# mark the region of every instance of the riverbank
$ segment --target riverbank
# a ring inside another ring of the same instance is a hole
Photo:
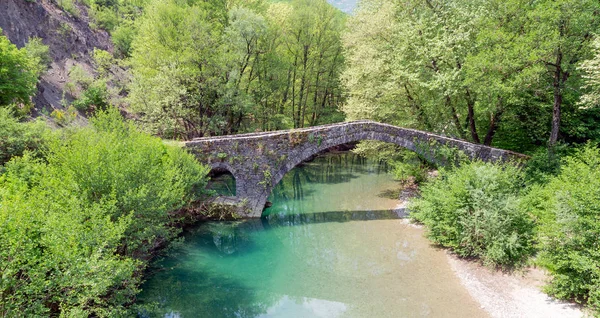
[[[530,267],[514,272],[505,272],[487,267],[478,262],[460,258],[448,250],[445,250],[448,263],[457,277],[473,299],[493,318],[518,318],[522,317],[535,318],[577,318],[586,316],[581,306],[573,303],[557,300],[544,293],[542,289],[548,279],[547,275],[542,269]],[[400,198],[402,202],[394,209],[399,215],[408,216],[406,208],[410,197],[414,196],[417,192],[407,193],[403,191]],[[406,219],[405,223],[422,230],[424,235],[425,228],[421,225],[415,224]]]
[[[554,299],[543,292],[542,289],[549,277],[541,268],[530,267],[514,272],[505,272],[484,266],[479,262],[461,258],[447,250],[445,251],[448,263],[456,276],[474,300],[493,318],[518,318],[522,317],[533,318],[577,318],[586,316],[582,306],[577,304]],[[409,221],[407,207],[410,199],[418,195],[418,188],[414,186],[408,186],[401,191],[399,197],[400,202],[394,210],[400,216],[405,217],[404,222],[424,232],[424,226]]]
[[[476,262],[461,259],[447,251],[447,259],[453,271],[470,294],[491,317],[498,318],[528,317],[535,318],[573,318],[584,317],[584,313],[579,305],[554,299],[541,291],[548,277],[541,269],[529,267],[519,272],[505,273],[485,267]]]
[[[487,267],[476,261],[460,258],[448,250],[445,250],[447,261],[455,275],[470,295],[491,318],[573,318],[586,317],[585,312],[581,306],[573,303],[557,300],[545,294],[542,289],[549,276],[539,268],[530,267],[514,272],[505,272]],[[404,223],[422,231],[423,235],[425,230],[423,226],[413,223],[405,218]],[[401,203],[397,209],[402,209]]]

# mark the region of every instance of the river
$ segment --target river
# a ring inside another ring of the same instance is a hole
[[[392,210],[400,203],[396,198],[399,185],[390,176],[385,165],[369,161],[350,153],[325,155],[290,171],[274,190],[270,200],[273,204],[262,219],[230,222],[206,222],[185,234],[185,242],[176,254],[162,261],[142,288],[138,304],[156,303],[155,308],[143,312],[140,316],[157,317],[426,317],[486,317],[487,313],[472,298],[451,269],[444,251],[433,248],[423,236],[423,230],[411,225]]]

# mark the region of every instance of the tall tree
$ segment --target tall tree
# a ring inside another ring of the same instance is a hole
[[[533,41],[531,45],[536,49],[539,55],[539,61],[547,67],[553,95],[552,122],[549,140],[549,145],[553,145],[557,142],[560,132],[561,112],[564,102],[565,92],[579,87],[581,77],[577,70],[577,65],[590,56],[591,52],[591,42],[593,34],[598,31],[600,24],[600,2],[592,0],[548,0],[535,3],[530,13],[530,22],[527,27]]]

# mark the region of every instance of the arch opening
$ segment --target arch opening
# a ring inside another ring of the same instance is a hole
[[[222,168],[214,168],[208,173],[209,181],[207,185],[207,189],[215,191],[219,196],[235,197],[237,193],[236,186],[236,181],[235,177],[229,170]]]
[[[355,149],[358,142],[353,142],[336,145],[322,150],[295,164],[299,159],[293,160],[284,169],[274,181],[266,202],[273,202],[273,208],[265,207],[260,215],[264,218],[282,217],[281,213],[285,214],[296,215],[304,214],[306,206],[299,201],[312,197],[322,197],[318,192],[321,187],[333,184],[340,184],[340,191],[351,191],[347,201],[347,205],[340,206],[338,211],[336,206],[326,202],[322,207],[310,206],[310,213],[337,213],[342,210],[353,212],[363,211],[351,205],[360,201],[361,194],[357,192],[359,188],[364,187],[364,193],[371,193],[371,190],[375,191],[372,183],[379,179],[381,174],[390,174],[392,167],[387,163],[377,158],[364,156],[350,151]],[[387,193],[393,192],[391,188],[379,191],[368,200],[376,201]],[[402,147],[392,143],[384,142],[386,144]],[[338,194],[330,193],[332,198]],[[414,152],[406,148],[406,152]],[[361,184],[357,187],[356,181]],[[399,189],[393,189],[399,193]]]

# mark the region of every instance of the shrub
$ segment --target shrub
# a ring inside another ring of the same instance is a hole
[[[547,289],[549,293],[559,298],[576,300],[581,303],[587,303],[600,314],[600,239],[600,149],[588,144],[573,155],[565,158],[560,174],[550,180],[547,185],[538,187],[528,195],[524,205],[530,209],[539,222],[539,262],[550,270],[553,277]]]
[[[49,136],[50,132],[46,125],[43,121],[39,121],[24,123],[20,123],[17,119],[13,117],[10,110],[6,108],[0,108],[0,165],[3,165],[13,157],[18,156],[22,156],[25,151],[37,152],[43,144],[44,140]]]
[[[115,47],[115,53],[118,57],[122,57],[122,58],[130,56],[132,43],[136,35],[136,31],[133,25],[133,23],[126,20],[116,27],[111,34],[113,43]]]
[[[76,5],[76,1],[78,0],[55,0],[56,4],[61,8],[73,16],[78,17],[80,13],[78,8]]]
[[[429,166],[422,160],[419,157],[416,153],[407,150],[403,150],[401,159],[392,160],[388,161],[388,162],[392,168],[392,173],[395,179],[404,182],[412,182],[419,184],[427,180],[428,170]]]
[[[557,175],[560,171],[562,162],[562,158],[566,157],[572,149],[565,144],[558,144],[551,148],[543,147],[534,152],[531,158],[526,162],[525,171],[525,180],[527,184],[546,184],[552,177]]]
[[[69,71],[69,81],[73,83],[75,86],[79,86],[83,89],[87,89],[93,82],[94,78],[85,70],[79,65],[74,65]]]
[[[38,77],[47,71],[50,66],[52,59],[49,52],[49,47],[43,44],[42,39],[35,37],[34,38],[30,38],[28,42],[25,46],[28,55],[35,65],[35,70]]]
[[[427,226],[427,236],[435,243],[450,248],[460,256],[481,258],[487,265],[504,266],[513,266],[522,264],[533,251],[533,223],[525,212],[518,209],[520,188],[524,185],[521,171],[516,166],[476,162],[467,162],[452,170],[441,170],[440,177],[425,184],[422,189],[422,197],[413,201],[411,205],[411,217]]]
[[[2,30],[0,29],[0,65],[0,106],[4,106],[21,103],[26,104],[30,102],[29,98],[35,92],[37,82],[36,63],[30,57],[26,49],[19,49],[4,36],[2,34]]]
[[[133,300],[140,282],[140,273],[156,247],[172,239],[179,231],[170,225],[178,220],[170,212],[181,208],[198,199],[205,185],[207,169],[181,148],[165,145],[160,139],[139,133],[132,124],[124,123],[115,109],[92,118],[90,127],[67,129],[63,137],[49,140],[44,160],[32,158],[27,152],[22,158],[12,159],[6,166],[7,171],[0,178],[0,255],[0,316],[87,316],[110,317],[127,315],[125,305]]]
[[[113,31],[119,23],[119,17],[117,13],[114,9],[107,7],[95,5],[89,11],[91,19],[94,21],[95,26],[103,29],[109,32]]]
[[[82,93],[80,98],[79,98],[73,102],[73,106],[77,109],[81,111],[98,110],[104,110],[108,107],[108,103],[109,95],[106,82],[102,80],[96,80]]]

